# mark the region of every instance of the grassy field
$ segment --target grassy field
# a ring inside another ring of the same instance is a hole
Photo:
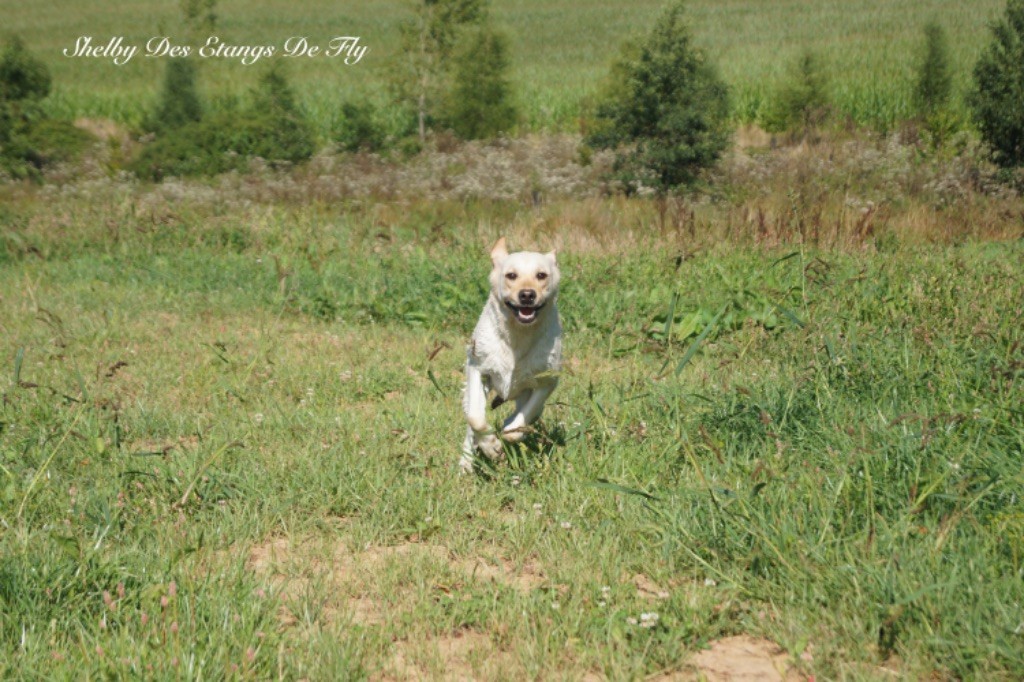
[[[0,219],[0,674],[4,679],[417,679],[689,679],[715,669],[706,658],[737,641],[764,654],[789,679],[1020,679],[1024,674],[1024,473],[1022,243],[936,237],[931,244],[884,233],[831,247],[761,246],[734,235],[732,246],[664,227],[665,206],[641,200],[546,206],[452,202],[253,203],[240,207],[174,190],[130,186],[109,197],[94,188],[6,192]],[[515,245],[561,246],[567,367],[540,431],[488,476],[458,476],[462,347],[485,297],[486,247],[507,228]],[[689,354],[702,323],[721,313],[702,345]],[[614,221],[587,233],[586,211]]]
[[[821,56],[832,83],[833,99],[839,111],[864,124],[887,127],[909,115],[914,62],[923,46],[923,24],[935,20],[949,32],[958,96],[969,86],[971,68],[988,37],[987,25],[1006,4],[1001,0],[981,0],[967,4],[950,0],[918,0],[897,5],[884,0],[856,3],[809,0],[772,4],[757,0],[693,1],[688,6],[695,34],[733,88],[738,119],[752,121],[800,54],[809,48]],[[105,59],[66,59],[61,52],[83,34],[105,44],[112,35],[140,45],[154,35],[168,35],[186,43],[177,4],[145,0],[126,7],[101,3],[60,0],[29,4],[0,0],[6,31],[20,36],[53,68],[56,92],[48,104],[52,112],[70,116],[104,117],[137,124],[156,95],[164,60],[140,57],[119,68]],[[592,1],[559,3],[520,0],[493,4],[494,19],[509,32],[514,78],[528,128],[576,129],[581,100],[592,93],[624,40],[648,29],[663,7],[662,0],[645,0],[628,4]],[[293,74],[304,92],[304,103],[325,134],[341,101],[368,97],[381,100],[388,65],[398,49],[398,22],[411,15],[411,3],[389,0],[342,4],[320,0],[297,5],[268,0],[218,2],[217,35],[230,44],[282,44],[291,35],[303,35],[322,43],[334,35],[360,35],[371,50],[361,64],[347,68],[325,59],[292,63]],[[244,93],[254,82],[260,66],[242,66],[236,61],[207,60],[201,78],[210,99]]]

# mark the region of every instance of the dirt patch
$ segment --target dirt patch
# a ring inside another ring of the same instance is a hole
[[[539,565],[533,561],[528,561],[518,568],[510,561],[503,559],[491,559],[476,558],[457,561],[459,569],[475,580],[512,587],[522,592],[529,592],[544,585],[547,579]]]
[[[706,680],[710,682],[795,682],[805,678],[790,666],[788,654],[776,644],[768,640],[747,635],[739,635],[712,642],[710,648],[693,655],[687,670],[655,678],[659,680]]]
[[[284,627],[296,626],[299,621],[300,604],[308,596],[311,586],[325,580],[331,588],[332,597],[321,605],[320,614],[328,622],[348,619],[357,624],[373,625],[385,622],[383,610],[371,599],[361,594],[351,592],[347,594],[343,588],[350,583],[354,575],[354,563],[351,553],[342,545],[327,553],[313,541],[280,537],[268,540],[253,547],[250,551],[246,564],[249,570],[263,576],[275,587],[282,603],[278,616],[279,622]]]
[[[356,558],[358,564],[369,568],[378,569],[383,565],[392,561],[396,558],[414,558],[419,557],[436,559],[440,561],[448,560],[450,553],[447,547],[440,545],[407,542],[398,545],[370,547],[359,553]]]
[[[405,640],[396,643],[394,655],[385,670],[379,675],[370,678],[381,681],[442,679],[448,681],[468,681],[481,679],[514,678],[517,667],[514,658],[507,652],[501,651],[486,634],[470,630],[463,630],[447,635],[434,637],[421,641]]]
[[[744,125],[737,128],[734,137],[734,141],[736,148],[741,150],[752,149],[763,149],[771,147],[773,143],[773,135],[756,125]]]
[[[632,577],[631,581],[637,589],[638,596],[648,599],[655,599],[659,600],[668,599],[670,595],[669,591],[656,583],[644,574],[637,574]]]
[[[380,625],[386,623],[388,610],[380,600],[373,597],[368,587],[386,567],[396,561],[414,562],[429,561],[448,564],[454,572],[467,580],[506,586],[525,592],[541,587],[547,580],[540,566],[532,560],[518,566],[503,558],[457,558],[443,545],[410,542],[389,546],[374,546],[354,553],[343,542],[323,540],[277,537],[251,547],[246,563],[248,570],[263,576],[274,586],[282,602],[279,620],[284,627],[296,625],[303,600],[307,599],[313,586],[326,583],[331,596],[317,610],[327,622],[346,621],[362,625]],[[459,646],[467,644],[460,639]]]

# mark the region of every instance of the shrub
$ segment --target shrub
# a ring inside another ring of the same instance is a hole
[[[619,148],[615,169],[632,190],[647,184],[660,191],[694,182],[700,170],[714,163],[730,143],[728,90],[716,71],[693,45],[683,18],[683,4],[678,2],[670,7],[644,41],[635,46],[628,46],[613,69],[604,95],[597,104],[593,130],[586,137],[587,143],[598,148]]]
[[[308,159],[315,150],[312,130],[296,103],[296,98],[280,68],[275,66],[265,73],[253,93],[251,105],[243,110],[225,109],[167,132],[145,147],[130,167],[138,176],[157,181],[168,176],[183,175],[213,175],[231,170],[243,169],[251,157],[259,157],[271,162],[298,162]]]
[[[189,124],[148,144],[129,168],[141,177],[157,181],[169,176],[212,175],[233,170],[244,170],[250,158],[259,157],[272,162],[298,162],[309,158],[313,151],[312,142],[305,137],[307,132],[292,121],[250,111],[222,111],[208,116],[201,121]]]
[[[382,127],[376,120],[377,113],[374,105],[364,102],[357,103],[349,101],[343,104],[333,128],[333,138],[340,148],[345,151],[378,151],[384,147],[386,140],[386,135]]]
[[[13,102],[42,99],[49,94],[51,86],[51,77],[48,69],[44,63],[29,54],[21,38],[15,37],[8,42],[0,56],[0,101]]]
[[[995,161],[1005,167],[1024,166],[1024,0],[1008,0],[1005,15],[991,26],[993,38],[991,43],[983,52],[974,69],[974,88],[969,101],[974,118],[983,138],[992,147]]]
[[[516,123],[518,116],[508,75],[509,67],[507,40],[505,36],[485,25],[472,34],[466,36],[453,58],[452,75],[452,86],[447,93],[444,118],[455,134],[464,139],[488,138],[510,131]]]
[[[791,69],[788,77],[773,96],[761,117],[763,127],[770,132],[795,132],[801,135],[806,135],[820,126],[830,117],[831,105],[828,90],[828,81],[820,60],[814,53],[808,51],[803,53]]]
[[[86,132],[78,129],[68,122],[49,119],[43,113],[38,101],[50,94],[51,76],[45,64],[28,53],[22,41],[16,37],[5,46],[0,56],[0,170],[16,178],[36,178],[39,170],[49,163],[75,159],[94,138]]]
[[[167,62],[164,79],[159,101],[156,109],[142,125],[145,130],[153,132],[165,132],[179,128],[189,123],[197,122],[202,118],[203,110],[196,84],[197,67],[192,60],[171,59]]]

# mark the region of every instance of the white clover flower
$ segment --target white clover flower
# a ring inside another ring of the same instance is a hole
[[[659,615],[654,612],[646,612],[641,614],[640,619],[640,626],[648,629],[656,626],[659,620]]]

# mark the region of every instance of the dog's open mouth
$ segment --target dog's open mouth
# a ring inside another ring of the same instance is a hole
[[[531,324],[537,319],[538,313],[545,304],[533,307],[527,306],[517,306],[506,300],[506,305],[512,310],[517,321],[523,324]]]

